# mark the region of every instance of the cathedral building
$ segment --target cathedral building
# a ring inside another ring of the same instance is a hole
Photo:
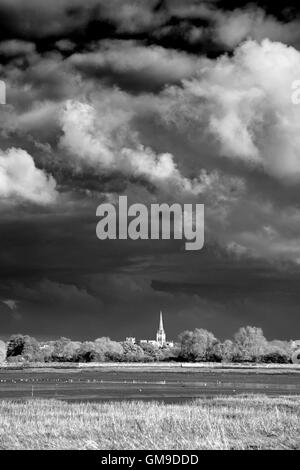
[[[156,335],[156,340],[141,340],[140,343],[143,344],[151,344],[157,346],[161,348],[166,347],[173,347],[174,343],[171,341],[168,342],[166,339],[166,334],[164,329],[162,312],[160,312],[159,326]]]

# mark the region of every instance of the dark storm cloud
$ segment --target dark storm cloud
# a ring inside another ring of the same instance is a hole
[[[96,0],[89,0],[83,3],[81,0],[57,0],[50,2],[35,0],[1,0],[0,4],[1,20],[1,35],[29,38],[41,38],[49,36],[59,36],[63,34],[67,35],[76,29],[85,27],[93,17],[94,10],[99,2]]]
[[[156,46],[148,46],[145,44],[127,40],[129,41],[103,41],[98,44],[93,46],[92,51],[84,53],[78,53],[71,56],[68,61],[73,67],[85,76],[101,81],[107,85],[118,85],[120,88],[134,92],[157,92],[167,84],[180,83],[181,80],[191,77],[196,73],[197,65],[197,57],[193,56],[188,56],[176,51],[167,51],[163,48]]]
[[[34,53],[35,51],[35,46],[32,42],[12,39],[11,40],[3,41],[0,44],[0,55],[9,58],[14,58],[22,56],[26,56]]]
[[[228,276],[228,268],[223,267],[223,269],[219,268],[217,272],[213,272],[213,278],[208,283],[207,274],[202,273],[204,278],[202,282],[194,283],[177,283],[152,280],[152,285],[153,289],[167,292],[175,292],[194,293],[204,298],[221,301],[229,300],[233,297],[237,299],[241,299],[251,297],[252,299],[265,297],[268,302],[272,296],[281,297],[286,295],[290,297],[290,300],[295,300],[299,303],[300,299],[298,285],[299,287],[299,277],[300,273],[291,277],[289,272],[285,275],[280,275],[270,268],[263,271],[258,268],[244,270],[243,267],[230,271],[230,276]]]
[[[154,290],[175,295],[181,293],[190,297],[194,295],[207,302],[207,305],[214,304],[216,311],[218,307],[222,312],[218,317],[220,322],[213,327],[217,335],[223,335],[227,330],[229,336],[235,328],[250,322],[261,327],[271,339],[278,336],[289,338],[293,337],[292,324],[297,332],[300,327],[298,308],[300,300],[299,291],[300,271],[278,270],[271,266],[251,263],[247,266],[242,262],[232,266],[230,262],[223,260],[215,270],[208,265],[208,270],[203,269],[198,272],[197,281],[183,282],[162,281],[152,280],[152,286]]]
[[[1,0],[0,4],[1,20],[1,36],[16,36],[16,37],[41,39],[49,37],[68,37],[76,33],[84,37],[86,33],[95,34],[99,37],[108,30],[132,33],[150,30],[164,21],[167,15],[159,12],[159,0],[147,0],[129,1],[113,0],[109,2],[102,0],[88,0],[84,2],[80,0],[55,0],[51,2],[36,0]],[[104,31],[94,31],[101,27]]]
[[[275,7],[261,2],[256,6],[252,3],[208,0],[165,0],[112,0],[108,2],[104,0],[56,0],[49,2],[38,0],[0,0],[0,30],[2,39],[17,39],[35,40],[41,50],[49,48],[61,41],[77,44],[82,49],[91,40],[106,38],[128,38],[145,39],[152,43],[175,49],[181,48],[215,55],[223,49],[231,48],[232,41],[245,39],[250,36],[259,39],[260,35],[274,35],[273,39],[286,39],[295,44],[300,39],[297,31],[297,12],[292,3],[283,2]],[[235,22],[240,16],[242,31]],[[68,53],[69,48],[61,47],[61,51]],[[223,34],[219,34],[221,28]]]
[[[156,310],[161,302],[161,295],[155,295],[152,290],[146,272],[155,260],[162,260],[161,257],[178,250],[178,246],[166,241],[154,244],[150,241],[140,242],[99,242],[95,235],[95,206],[91,204],[89,216],[86,211],[68,217],[49,212],[43,215],[39,214],[24,217],[20,211],[19,221],[9,216],[2,217],[1,234],[1,278],[0,299],[14,298],[18,305],[17,318],[4,305],[0,321],[2,334],[7,334],[15,329],[33,334],[56,336],[62,334],[79,337],[85,335],[92,337],[97,334],[95,328],[100,332],[99,336],[105,334],[122,338],[123,334],[129,334],[128,322],[138,321],[141,334],[143,322],[139,316],[144,302],[147,298],[149,315],[151,310]],[[115,321],[123,323],[123,314],[127,319],[122,327],[122,334],[114,328]],[[159,269],[165,269],[166,258]]]

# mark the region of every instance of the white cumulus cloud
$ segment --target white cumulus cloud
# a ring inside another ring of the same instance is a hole
[[[298,181],[300,177],[300,107],[292,104],[292,84],[300,75],[300,53],[295,48],[265,40],[260,43],[253,41],[248,41],[239,46],[232,57],[225,55],[215,60],[204,59],[199,68],[198,77],[191,80],[185,80],[183,87],[171,87],[168,92],[170,103],[168,118],[178,125],[187,125],[191,128],[193,122],[198,125],[198,132],[210,142],[213,138],[218,145],[221,156],[237,159],[259,166],[269,174],[282,179]]]
[[[193,197],[202,194],[216,192],[214,199],[217,200],[220,195],[226,199],[233,187],[237,192],[245,190],[243,184],[238,178],[233,178],[220,175],[217,171],[209,173],[200,168],[196,177],[190,178],[181,173],[172,153],[158,153],[148,146],[141,143],[138,135],[130,126],[132,113],[127,113],[120,108],[118,113],[114,113],[112,107],[99,107],[76,101],[67,101],[61,114],[61,124],[63,132],[60,142],[60,146],[67,151],[68,156],[75,165],[76,171],[82,171],[84,167],[90,167],[98,174],[112,174],[117,171],[127,178],[142,178],[148,181],[161,191],[166,193]]]
[[[53,202],[56,197],[56,183],[53,177],[46,175],[44,171],[37,168],[32,157],[24,150],[17,148],[11,148],[4,152],[0,150],[0,198],[9,201],[27,201],[39,204],[48,204]]]

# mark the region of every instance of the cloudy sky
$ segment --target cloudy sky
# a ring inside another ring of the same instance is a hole
[[[22,332],[41,338],[52,338],[63,335],[76,339],[90,339],[105,335],[121,340],[124,336],[150,337],[155,334],[159,310],[163,310],[168,337],[175,338],[181,330],[202,327],[213,331],[219,338],[230,337],[240,327],[248,324],[262,327],[268,338],[288,339],[300,336],[300,105],[292,104],[292,82],[300,79],[300,16],[294,4],[284,1],[276,10],[265,2],[254,3],[210,0],[43,0],[0,0],[0,79],[6,81],[7,104],[0,107],[0,337],[6,338],[13,333]],[[130,202],[205,203],[205,245],[204,250],[187,252],[180,241],[99,241],[96,237],[96,208],[102,201],[116,202],[119,195],[127,195]]]

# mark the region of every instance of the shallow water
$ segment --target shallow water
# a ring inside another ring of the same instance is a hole
[[[65,370],[59,369],[46,371],[30,369],[26,370],[0,370],[0,399],[52,398],[78,401],[137,400],[156,400],[168,402],[180,402],[206,396],[244,394],[252,393],[256,394],[277,395],[300,394],[300,372],[275,373],[248,370],[244,371],[212,370],[167,370],[163,371],[125,370],[110,370],[99,368],[95,370],[73,369]]]

